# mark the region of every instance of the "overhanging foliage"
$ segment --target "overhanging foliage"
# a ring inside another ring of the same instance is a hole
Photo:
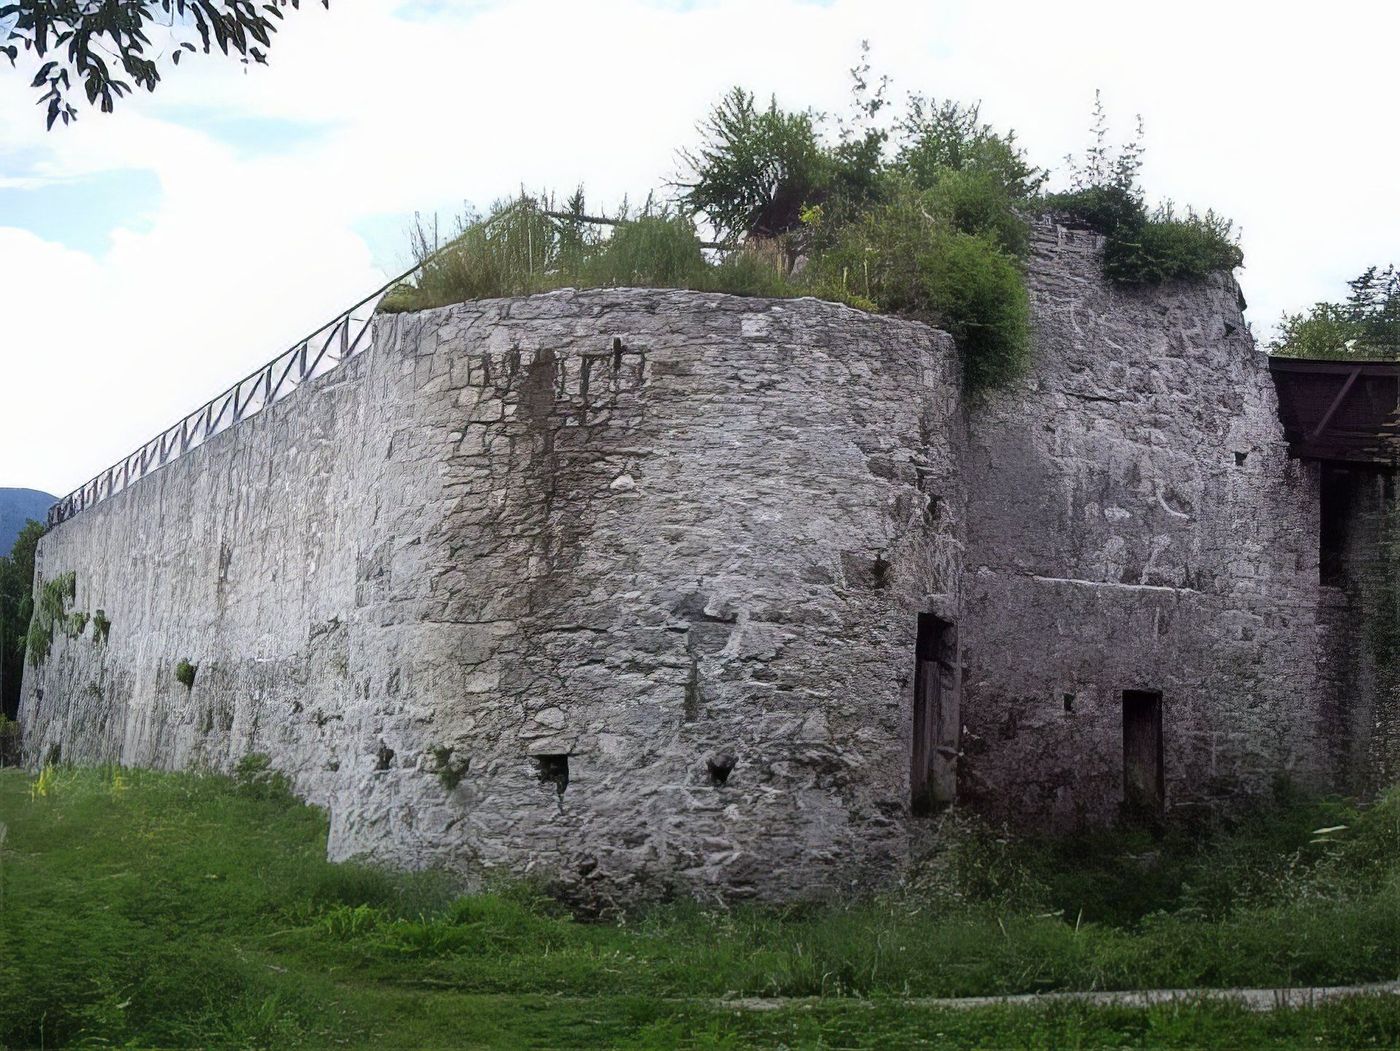
[[[117,99],[139,87],[153,92],[162,75],[158,58],[168,52],[172,65],[178,65],[182,55],[198,51],[207,54],[217,48],[224,56],[237,56],[241,62],[263,64],[285,9],[299,9],[300,0],[22,0],[0,3],[0,51],[15,67],[23,54],[40,63],[30,86],[42,91],[38,101],[47,105],[47,127],[60,120],[66,124],[78,115],[71,99],[80,89],[89,104],[111,113]]]

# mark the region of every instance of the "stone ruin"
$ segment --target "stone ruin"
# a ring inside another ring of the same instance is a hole
[[[1286,777],[1309,788],[1363,792],[1393,777],[1400,737],[1385,669],[1360,626],[1368,610],[1355,568],[1372,563],[1390,468],[1356,464],[1327,511],[1327,463],[1297,453],[1285,432],[1268,361],[1249,337],[1233,279],[1125,290],[1102,278],[1094,235],[1040,223],[1029,268],[1035,363],[1026,379],[969,404],[951,338],[925,325],[809,299],[767,300],[672,290],[571,290],[376,318],[372,349],[53,529],[39,546],[39,577],[75,573],[75,608],[104,611],[110,629],[56,637],[47,661],[26,673],[20,717],[28,757],[230,771],[245,755],[265,753],[304,798],[329,810],[331,856],[544,878],[574,897],[619,900],[678,893],[776,899],[839,894],[892,876],[939,809],[954,800],[1016,825],[1057,829],[1234,804]]]

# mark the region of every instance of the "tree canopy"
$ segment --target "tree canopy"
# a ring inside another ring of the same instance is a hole
[[[41,523],[31,520],[21,532],[9,556],[0,556],[0,715],[13,718],[17,711],[24,663],[26,634],[33,611],[32,596],[36,547],[46,528]]]
[[[1348,360],[1395,360],[1400,357],[1400,273],[1391,265],[1384,268],[1372,266],[1347,283],[1351,291],[1344,302],[1318,302],[1306,311],[1284,315],[1279,324],[1278,334],[1269,347],[1273,353],[1288,356]]]
[[[287,8],[299,9],[299,0],[31,0],[0,1],[0,52],[17,68],[22,56],[38,66],[30,86],[39,92],[38,103],[47,105],[47,127],[60,120],[66,124],[78,115],[73,100],[81,90],[88,104],[110,113],[117,99],[140,87],[152,92],[161,78],[164,60],[175,66],[186,52],[210,53],[215,50],[246,63],[265,64],[273,36]]]

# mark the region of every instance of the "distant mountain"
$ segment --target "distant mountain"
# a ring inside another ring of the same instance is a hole
[[[49,494],[33,489],[0,487],[0,556],[8,555],[15,540],[28,520],[32,519],[42,522],[46,520],[48,510],[57,498]]]

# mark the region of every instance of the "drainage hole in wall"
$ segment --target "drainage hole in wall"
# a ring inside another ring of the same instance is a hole
[[[379,744],[376,756],[376,764],[375,769],[378,771],[388,770],[395,755],[395,751],[381,741]]]
[[[1247,459],[1247,452],[1237,451],[1234,454],[1235,465],[1238,467],[1244,466]]]
[[[884,549],[877,552],[871,566],[875,589],[881,589],[888,586],[891,563],[884,558]]]
[[[565,754],[544,754],[533,757],[537,765],[538,777],[541,782],[554,785],[558,794],[561,798],[569,782],[569,756]]]
[[[736,763],[735,757],[727,753],[719,753],[705,760],[711,785],[718,787],[725,785]]]
[[[1062,695],[1063,709],[1065,713],[1073,713],[1076,697],[1074,693],[1067,692]]]

